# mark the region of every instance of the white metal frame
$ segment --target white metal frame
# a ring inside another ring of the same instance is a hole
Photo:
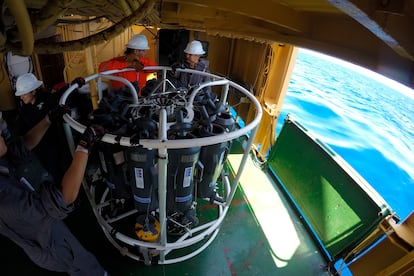
[[[223,91],[219,101],[225,103],[231,87],[240,92],[249,99],[256,110],[255,118],[242,128],[211,137],[171,140],[167,140],[167,132],[171,124],[167,122],[167,113],[165,109],[161,109],[159,116],[158,139],[142,139],[136,144],[131,144],[130,137],[121,137],[108,133],[102,138],[103,143],[118,144],[126,147],[139,146],[149,149],[158,149],[158,193],[159,207],[160,237],[157,242],[145,242],[122,233],[113,227],[112,223],[127,216],[133,215],[136,211],[132,210],[117,217],[109,219],[105,218],[101,215],[102,208],[108,204],[106,199],[107,193],[104,193],[100,199],[95,197],[95,187],[84,179],[83,185],[98,222],[109,241],[124,255],[136,260],[151,264],[151,256],[156,255],[158,264],[170,264],[184,261],[200,253],[214,240],[227,213],[233,198],[257,130],[262,114],[262,110],[259,102],[251,93],[241,86],[225,78],[213,74],[187,69],[176,69],[180,71],[203,75],[212,78],[211,82],[202,84],[193,91],[186,106],[187,114],[183,121],[192,121],[194,113],[192,109],[195,96],[204,88],[210,86],[221,86]],[[168,242],[166,227],[167,223],[166,208],[168,150],[211,145],[233,140],[248,134],[248,138],[243,157],[234,180],[230,181],[226,175],[222,173],[222,179],[225,195],[225,202],[217,205],[217,218],[194,228],[190,229],[177,240],[173,242]],[[110,74],[134,69],[124,69],[122,70],[113,70],[89,76],[85,78],[86,83],[97,78],[97,84],[99,101],[102,97],[102,78],[124,82],[132,91],[136,90],[128,80]],[[64,118],[66,124],[67,137],[73,150],[74,148],[71,132],[71,128],[83,134],[86,127],[66,114]],[[167,258],[168,253],[196,244],[201,244],[197,249],[180,257]],[[144,67],[144,70],[158,71],[162,72],[162,78],[166,80],[166,73],[172,68],[161,66]],[[60,99],[60,104],[65,104],[68,97],[79,85],[75,84],[70,86]],[[126,244],[139,249],[141,255],[135,254],[122,244]],[[134,93],[133,103],[138,104],[138,93]],[[164,92],[166,87],[162,86]]]

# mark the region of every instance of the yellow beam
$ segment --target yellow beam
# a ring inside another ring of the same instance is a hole
[[[295,32],[304,33],[302,32],[307,32],[310,25],[305,14],[292,9],[285,5],[281,5],[273,1],[268,0],[259,2],[253,5],[251,1],[243,1],[233,0],[229,1],[211,0],[180,0],[172,2],[181,4],[179,12],[182,14],[184,5],[200,7],[207,9],[213,8],[218,11],[226,11],[239,14],[247,17],[259,19],[266,22],[277,25]],[[168,0],[163,2],[169,2]]]
[[[281,45],[277,43],[272,43],[271,48],[272,58],[268,67],[268,74],[265,85],[259,96],[264,112],[256,135],[254,143],[258,149],[260,145],[259,155],[264,160],[269,149],[273,144],[276,137],[276,123],[282,107],[296,59],[298,49],[296,47],[288,45]]]

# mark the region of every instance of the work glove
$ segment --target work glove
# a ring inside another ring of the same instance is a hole
[[[126,59],[128,66],[128,68],[133,68],[137,71],[141,71],[144,67],[144,65],[139,61],[140,60],[134,57],[136,56],[132,55],[128,55]]]
[[[100,140],[105,134],[105,130],[102,126],[98,125],[90,125],[92,126],[87,127],[83,133],[79,141],[76,151],[81,151],[90,154],[96,142]]]
[[[86,83],[84,78],[82,77],[78,77],[74,79],[71,83],[71,85],[78,84],[78,88],[81,88]]]
[[[185,65],[183,63],[177,62],[178,63],[174,63],[171,67],[172,70],[171,70],[173,74],[175,74],[177,69],[185,69]]]
[[[2,118],[0,118],[0,127],[1,135],[6,143],[11,139],[11,135],[9,130],[8,127],[7,122]]]
[[[47,120],[52,124],[61,123],[63,122],[63,115],[68,113],[70,112],[70,108],[66,105],[59,105],[59,106],[49,111],[47,115],[46,116]]]
[[[136,59],[132,61],[132,66],[130,67],[135,68],[136,71],[141,71],[144,67],[144,65],[138,60]]]
[[[65,82],[61,82],[56,84],[52,87],[51,93],[56,93],[63,94],[64,91],[68,88],[68,84]]]

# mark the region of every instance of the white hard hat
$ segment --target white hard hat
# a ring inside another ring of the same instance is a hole
[[[127,48],[139,50],[146,50],[150,49],[148,43],[148,41],[145,35],[142,35],[138,34],[140,35],[135,35],[129,40],[127,45],[126,46]]]
[[[18,96],[24,95],[31,92],[31,91],[35,90],[40,87],[43,83],[43,82],[38,80],[34,74],[30,73],[26,73],[21,75],[17,78],[16,85],[16,90],[15,95]]]
[[[204,52],[201,42],[197,40],[194,40],[187,44],[187,45],[184,51],[185,53],[190,54],[197,55],[201,55],[205,54],[205,50]]]

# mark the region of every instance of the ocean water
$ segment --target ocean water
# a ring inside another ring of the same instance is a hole
[[[328,145],[345,159],[388,203],[402,219],[406,218],[414,209],[414,91],[386,79],[379,79],[377,74],[372,74],[367,70],[357,67],[350,66],[350,64],[309,51],[300,49],[277,126],[278,134],[288,112],[293,115],[317,137]]]

